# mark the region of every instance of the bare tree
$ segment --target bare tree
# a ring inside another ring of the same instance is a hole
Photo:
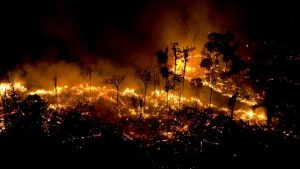
[[[177,71],[176,73],[177,69],[176,71],[177,65],[177,60],[181,58],[179,57],[182,55],[178,54],[182,51],[177,47],[179,46],[178,42],[175,42],[171,44],[173,53],[174,63],[174,75],[176,75]],[[174,84],[175,86],[175,82],[176,82],[174,77]]]
[[[90,67],[86,67],[86,70],[85,70],[88,77],[89,83],[89,94],[91,97],[91,89],[92,83],[91,85],[92,81],[92,69]]]
[[[10,72],[10,76],[11,88],[11,96],[13,100],[13,102],[16,98],[16,92],[14,82],[14,77],[13,72]]]
[[[189,51],[190,52],[196,48],[195,47],[191,47],[183,49],[183,54],[184,64],[182,76],[182,89],[180,93],[180,100],[183,95],[184,93],[184,86],[185,88],[184,84],[185,80],[186,68],[188,60],[189,55]]]
[[[52,79],[53,79],[54,85],[55,97],[57,103],[58,95],[58,78],[56,74]]]
[[[229,108],[230,112],[231,119],[233,120],[234,116],[234,113],[235,105],[238,95],[238,91],[236,91],[234,95],[230,98],[227,104]]]
[[[158,73],[155,69],[152,73],[153,86],[153,90],[156,91],[158,86],[160,85],[159,71]]]
[[[144,95],[143,104],[144,102],[143,107],[147,106],[146,105],[146,101],[147,89],[150,84],[152,79],[151,78],[151,69],[149,66],[148,68],[139,70],[136,71],[136,75],[140,80],[143,84],[144,90]]]
[[[105,83],[108,84],[112,85],[116,88],[117,92],[116,98],[117,106],[118,108],[119,106],[119,94],[120,84],[125,80],[126,76],[124,75],[114,75],[108,79],[105,80]]]

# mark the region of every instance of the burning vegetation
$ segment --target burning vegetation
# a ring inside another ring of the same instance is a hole
[[[37,66],[26,65],[21,69],[10,74],[10,82],[1,82],[0,89],[2,101],[1,105],[2,123],[2,131],[6,128],[5,117],[15,114],[14,105],[23,100],[27,95],[32,96],[37,95],[43,99],[48,106],[46,122],[51,121],[51,112],[63,112],[69,109],[75,109],[79,104],[88,106],[80,113],[92,113],[95,117],[104,118],[116,124],[123,119],[137,119],[141,121],[146,120],[157,119],[161,125],[166,124],[170,120],[177,120],[169,113],[178,112],[187,109],[193,114],[213,112],[213,117],[220,115],[227,116],[234,120],[241,120],[251,125],[266,126],[266,109],[261,106],[264,96],[264,92],[256,92],[251,86],[251,82],[247,79],[249,59],[236,55],[239,44],[235,39],[233,35],[228,32],[224,34],[214,33],[208,34],[208,40],[202,51],[197,51],[195,47],[181,47],[179,43],[173,43],[164,50],[159,50],[155,55],[157,62],[143,69],[137,69],[133,71],[113,66],[108,67],[109,62],[101,62],[97,65],[86,66],[82,68],[74,64],[62,62],[50,65],[38,62]],[[164,126],[159,133],[168,140],[174,140],[173,136],[175,132],[189,133],[191,121],[187,120],[178,120],[179,126],[172,126],[167,130]],[[133,139],[141,137],[133,131],[132,127],[128,126],[125,133],[127,137]],[[145,139],[151,139],[151,135],[143,134]]]
[[[249,1],[195,0],[184,1],[180,0],[147,0],[143,1],[127,0],[119,2],[113,0],[100,2],[88,1],[40,1],[36,9],[33,2],[26,1],[18,3],[12,2],[10,8],[3,4],[4,18],[15,12],[22,13],[3,20],[3,45],[0,66],[0,150],[6,155],[5,151],[44,152],[96,152],[100,154],[95,161],[108,162],[111,169],[117,163],[132,168],[239,168],[246,165],[252,168],[263,167],[262,162],[269,168],[278,163],[288,164],[294,152],[300,152],[300,117],[298,112],[299,80],[297,75],[300,60],[299,39],[299,20],[296,9],[284,11],[284,3],[278,3],[279,7],[273,9],[273,3]]]

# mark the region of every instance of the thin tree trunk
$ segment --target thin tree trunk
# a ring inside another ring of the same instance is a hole
[[[181,97],[182,98],[184,94],[184,86],[185,80],[186,66],[186,62],[187,64],[186,59],[184,59],[184,64],[183,77],[182,86],[182,90],[180,92],[179,105],[181,101]]]
[[[225,71],[227,71],[228,63],[228,61],[226,61],[226,67]]]
[[[145,84],[144,89],[144,98],[143,109],[145,113],[146,101],[147,87]]]
[[[55,99],[57,100],[55,100],[57,104],[58,100],[58,95],[57,84],[58,86],[57,81],[57,77],[55,74],[54,81],[54,85],[55,89],[54,87],[55,93]]]
[[[119,106],[119,88],[117,88],[117,109]]]
[[[169,89],[167,88],[167,92],[166,90],[167,94],[167,107],[168,105],[168,95]],[[166,82],[166,87],[169,87],[168,86],[168,81],[167,76],[165,80]]]
[[[234,115],[234,105],[233,108],[231,110],[231,118],[233,121]]]
[[[167,91],[167,107],[168,105],[168,100],[169,102],[168,97],[169,91]]]

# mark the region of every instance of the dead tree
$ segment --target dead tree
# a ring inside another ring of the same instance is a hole
[[[151,82],[153,85],[153,89],[154,93],[156,91],[158,86],[160,85],[159,70],[158,71],[159,67],[157,66],[152,66],[151,69],[151,81],[153,82]]]
[[[57,103],[58,97],[58,78],[56,74],[53,78],[54,85],[55,97]]]
[[[109,84],[114,86],[117,92],[116,97],[117,108],[118,106],[119,108],[119,91],[121,83],[125,80],[126,76],[124,75],[114,75],[108,79],[105,80],[105,83],[108,84]]]
[[[16,97],[16,93],[14,85],[14,79],[13,74],[14,73],[10,72],[10,76],[11,88],[11,96],[14,102],[16,98],[14,97]]]
[[[152,77],[153,83],[153,87],[154,91],[156,91],[158,86],[160,85],[160,82],[159,73],[155,71],[154,73],[153,71]]]
[[[143,84],[144,92],[143,107],[147,106],[146,105],[146,101],[147,89],[150,84],[152,79],[151,78],[151,69],[150,67],[145,69],[139,70],[136,71],[136,75],[140,80]]]
[[[195,48],[196,47],[191,47],[183,49],[183,54],[184,64],[182,76],[182,88],[180,94],[180,100],[181,98],[184,94],[184,86],[185,88],[184,84],[185,82],[186,68],[189,56],[189,52],[193,51]]]
[[[174,75],[178,74],[177,73],[177,60],[181,58],[180,52],[182,51],[177,47],[179,46],[178,42],[175,42],[171,44],[173,53],[174,63]],[[174,77],[173,81],[174,85],[173,83],[174,87],[176,84],[176,80]]]
[[[89,81],[89,90],[91,96],[91,89],[92,83],[91,85],[92,81],[92,69],[88,67],[86,71],[88,75]]]
[[[229,108],[230,112],[230,116],[233,121],[234,116],[234,112],[236,100],[237,100],[238,92],[237,90],[234,95],[230,98],[227,104]]]
[[[85,69],[85,73],[88,78],[89,88],[89,95],[91,98],[91,94],[92,82],[92,69],[90,67],[86,67]]]

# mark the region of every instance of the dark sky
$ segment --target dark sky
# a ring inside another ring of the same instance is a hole
[[[184,13],[189,10],[188,3],[199,3],[195,0],[188,0],[184,1],[178,0],[121,0],[97,1],[49,1],[45,0],[36,2],[28,1],[12,1],[1,2],[0,8],[1,14],[1,59],[0,68],[2,73],[11,68],[18,63],[31,60],[50,58],[55,55],[59,59],[71,59],[76,56],[80,58],[84,55],[96,55],[93,57],[103,57],[118,61],[120,56],[128,55],[134,52],[136,48],[143,48],[150,45],[151,37],[150,26],[160,23],[161,16],[170,10],[178,10],[182,17],[181,20],[189,20],[189,15]],[[287,43],[297,47],[300,35],[300,19],[298,13],[299,9],[295,2],[286,0],[278,2],[269,1],[253,0],[238,1],[238,0],[213,0],[207,2],[205,6],[198,11],[194,9],[193,15],[202,15],[208,8],[207,17],[212,19],[208,23],[216,23],[221,22],[231,30],[233,34],[243,34],[248,40],[263,41],[275,40],[279,43]],[[235,12],[230,14],[231,9]],[[170,26],[169,30],[173,30]]]

